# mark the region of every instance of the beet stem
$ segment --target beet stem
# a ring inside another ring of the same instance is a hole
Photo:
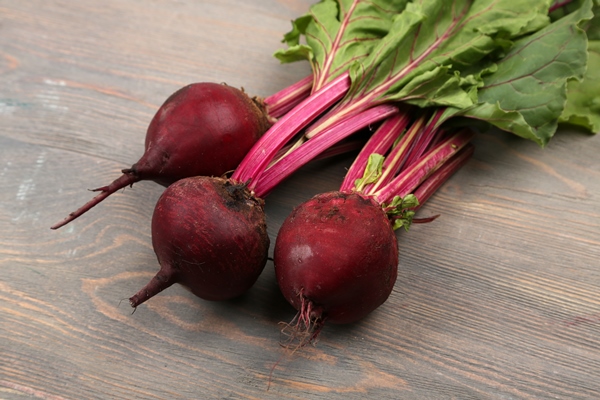
[[[266,104],[269,117],[274,118],[280,118],[310,95],[313,84],[313,76],[312,74],[299,81],[264,99],[264,103]]]
[[[414,192],[419,202],[419,206],[415,210],[421,208],[426,201],[457,171],[470,159],[474,152],[474,146],[470,142],[461,150],[445,163],[419,186]],[[413,222],[418,222],[420,221],[413,220]]]
[[[408,160],[418,144],[423,134],[424,127],[426,123],[427,114],[423,113],[418,119],[416,119],[403,135],[399,138],[398,142],[390,151],[384,162],[382,175],[375,183],[367,185],[364,191],[365,193],[374,192],[389,183],[405,165],[409,165]]]
[[[406,165],[411,165],[423,156],[426,152],[436,135],[439,131],[439,122],[447,108],[441,108],[434,112],[431,118],[425,126],[423,131],[420,135],[419,140],[415,143],[415,147],[410,153],[406,161]]]
[[[411,118],[407,109],[402,109],[401,112],[385,120],[374,133],[359,153],[349,169],[340,188],[340,191],[349,191],[353,189],[356,181],[362,176],[368,162],[370,156],[375,153],[383,155],[387,153],[389,149],[408,125]]]
[[[573,0],[566,0],[564,1],[558,1],[549,8],[548,13],[551,13],[563,7],[564,7],[573,2]]]
[[[313,137],[291,151],[283,158],[267,168],[263,174],[254,184],[254,189],[255,193],[259,198],[267,194],[293,173],[323,152],[335,144],[372,123],[375,123],[392,116],[398,113],[398,108],[392,105],[379,105],[371,108],[362,113],[341,121],[336,125],[318,135]]]
[[[139,181],[141,179],[130,169],[126,170],[123,170],[123,174],[109,185],[94,189],[91,191],[99,191],[100,193],[74,212],[70,213],[64,220],[50,227],[55,230],[65,225],[79,217],[101,202],[113,193],[127,186]]]
[[[250,189],[254,189],[253,182],[257,180],[272,161],[274,157],[285,144],[319,115],[342,98],[350,88],[350,79],[348,74],[343,74],[321,89],[307,98],[277,121],[257,142],[246,155],[232,176],[232,180],[243,182],[251,180]]]
[[[376,200],[380,203],[390,203],[395,196],[403,197],[412,192],[447,160],[461,149],[466,146],[474,135],[472,131],[466,129],[457,133],[451,137],[438,144],[416,162],[408,167],[385,186],[376,192],[367,194],[373,195]]]

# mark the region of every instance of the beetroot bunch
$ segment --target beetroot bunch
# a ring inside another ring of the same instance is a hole
[[[283,223],[275,243],[274,260],[277,281],[285,298],[299,312],[285,330],[296,347],[315,340],[325,323],[351,323],[364,317],[388,300],[396,282],[398,263],[397,229],[408,230],[412,223],[432,221],[415,217],[416,212],[454,172],[461,168],[473,153],[471,125],[494,126],[545,145],[556,130],[558,121],[579,121],[577,105],[570,103],[568,83],[585,80],[589,22],[593,17],[591,0],[572,3],[563,1],[549,8],[546,0],[516,3],[510,0],[453,1],[321,0],[305,15],[293,22],[295,28],[284,37],[289,48],[275,54],[283,62],[309,59],[314,74],[265,99],[253,99],[228,86],[205,83],[187,86],[171,96],[160,108],[147,130],[145,154],[110,185],[96,189],[98,196],[51,228],[55,229],[75,219],[119,189],[146,178],[168,186],[159,199],[152,218],[152,243],[161,268],[154,278],[129,300],[133,308],[177,282],[187,287],[198,297],[208,300],[223,300],[241,295],[254,284],[266,264],[269,245],[263,199],[297,169],[318,157],[350,148],[342,144],[359,131],[370,136],[349,169],[338,191],[321,194],[298,206]],[[577,88],[577,96],[585,93],[585,85]],[[570,104],[568,116],[562,115],[566,103]]]

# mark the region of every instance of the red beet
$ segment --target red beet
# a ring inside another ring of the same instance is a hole
[[[341,190],[318,195],[297,207],[282,224],[275,244],[274,257],[276,277],[283,295],[298,311],[294,320],[282,332],[290,335],[288,345],[302,346],[314,340],[326,320],[339,324],[358,321],[384,303],[391,293],[397,277],[398,247],[394,230],[403,227],[407,230],[414,221],[415,210],[422,205],[414,192],[425,202],[473,153],[469,142],[474,134],[468,130],[447,135],[440,131],[440,137],[431,148],[396,175],[387,175],[388,179],[381,189],[372,184],[379,179],[385,178],[387,174],[372,172],[378,169],[372,165],[385,160],[373,154],[373,146],[366,145],[353,166],[364,171],[362,178],[356,179],[360,174],[347,174]],[[392,151],[398,149],[407,149],[407,155],[425,141],[431,143],[437,135],[423,135],[415,142],[406,142],[417,136],[394,122],[390,126],[395,130],[379,129],[371,138],[384,139],[392,148],[388,159],[393,160],[385,166],[392,171],[398,170],[394,163],[402,163],[404,158]],[[387,139],[388,133],[401,134],[401,140]]]
[[[262,199],[258,200],[241,184],[235,184],[223,178],[193,177],[180,180],[169,186],[158,200],[152,219],[152,243],[161,268],[154,278],[142,289],[129,300],[134,308],[176,282],[188,288],[198,297],[208,300],[224,300],[240,296],[254,284],[266,264],[269,245]]]
[[[392,290],[397,276],[398,252],[397,241],[389,219],[381,206],[371,199],[358,193],[331,192],[318,195],[297,207],[282,224],[275,243],[274,258],[277,281],[284,296],[298,311],[297,320],[299,326],[307,328],[306,343],[316,336],[325,320],[335,323],[350,323],[362,318],[386,301]]]
[[[146,134],[144,155],[131,168],[122,170],[123,175],[108,185],[93,190],[101,193],[62,221],[54,225],[51,229],[56,229],[74,220],[102,201],[116,191],[141,180],[152,180],[166,186],[182,178],[193,176],[220,176],[235,169],[249,150],[268,128],[270,124],[260,102],[247,96],[243,91],[223,84],[209,83],[195,83],[182,88],[170,96],[159,109],[150,123]]]

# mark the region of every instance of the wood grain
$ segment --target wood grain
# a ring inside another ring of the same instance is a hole
[[[600,162],[600,139],[563,128],[546,149],[497,131],[477,136],[475,157],[420,210],[421,216],[441,215],[434,223],[418,225],[398,236],[401,253],[398,283],[389,301],[365,320],[349,326],[326,326],[317,345],[291,354],[279,346],[279,322],[291,320],[295,311],[282,299],[270,263],[255,286],[243,298],[221,303],[204,302],[177,285],[132,312],[126,301],[159,269],[150,244],[149,219],[162,187],[144,181],[115,195],[79,220],[55,232],[48,227],[92,196],[85,190],[108,183],[142,154],[145,128],[159,104],[178,87],[194,81],[226,82],[257,95],[268,95],[310,73],[307,64],[281,65],[271,57],[291,19],[306,11],[311,0],[132,1],[42,0],[0,2],[0,399],[322,399],[595,399],[600,391]],[[269,232],[273,240],[288,211],[311,195],[337,187],[352,156],[343,156],[309,165],[270,196],[267,206]]]

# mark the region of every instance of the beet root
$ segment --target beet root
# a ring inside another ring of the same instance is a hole
[[[226,179],[209,177],[193,177],[180,180],[168,187],[158,200],[152,219],[152,243],[161,269],[150,282],[130,299],[131,307],[136,307],[173,284],[178,283],[188,288],[197,296],[206,300],[226,300],[242,295],[254,284],[266,264],[269,245],[263,201],[255,198],[243,184],[235,184]]]
[[[364,317],[386,301],[392,291],[397,275],[398,253],[397,241],[390,222],[382,208],[373,200],[358,193],[331,192],[318,195],[297,207],[282,224],[275,243],[274,258],[276,277],[282,293],[289,303],[299,311],[296,317],[284,332],[291,336],[291,341],[304,345],[316,337],[325,320],[340,324],[354,322]]]
[[[108,185],[92,190],[100,193],[65,219],[50,228],[57,229],[79,217],[116,191],[142,180],[151,180],[166,186],[180,179],[193,176],[220,176],[235,169],[249,150],[270,126],[263,106],[258,100],[250,98],[241,90],[222,84],[204,82],[191,84],[180,89],[171,95],[158,110],[148,127],[145,140],[145,151],[140,160],[127,169],[122,170],[123,175]]]

